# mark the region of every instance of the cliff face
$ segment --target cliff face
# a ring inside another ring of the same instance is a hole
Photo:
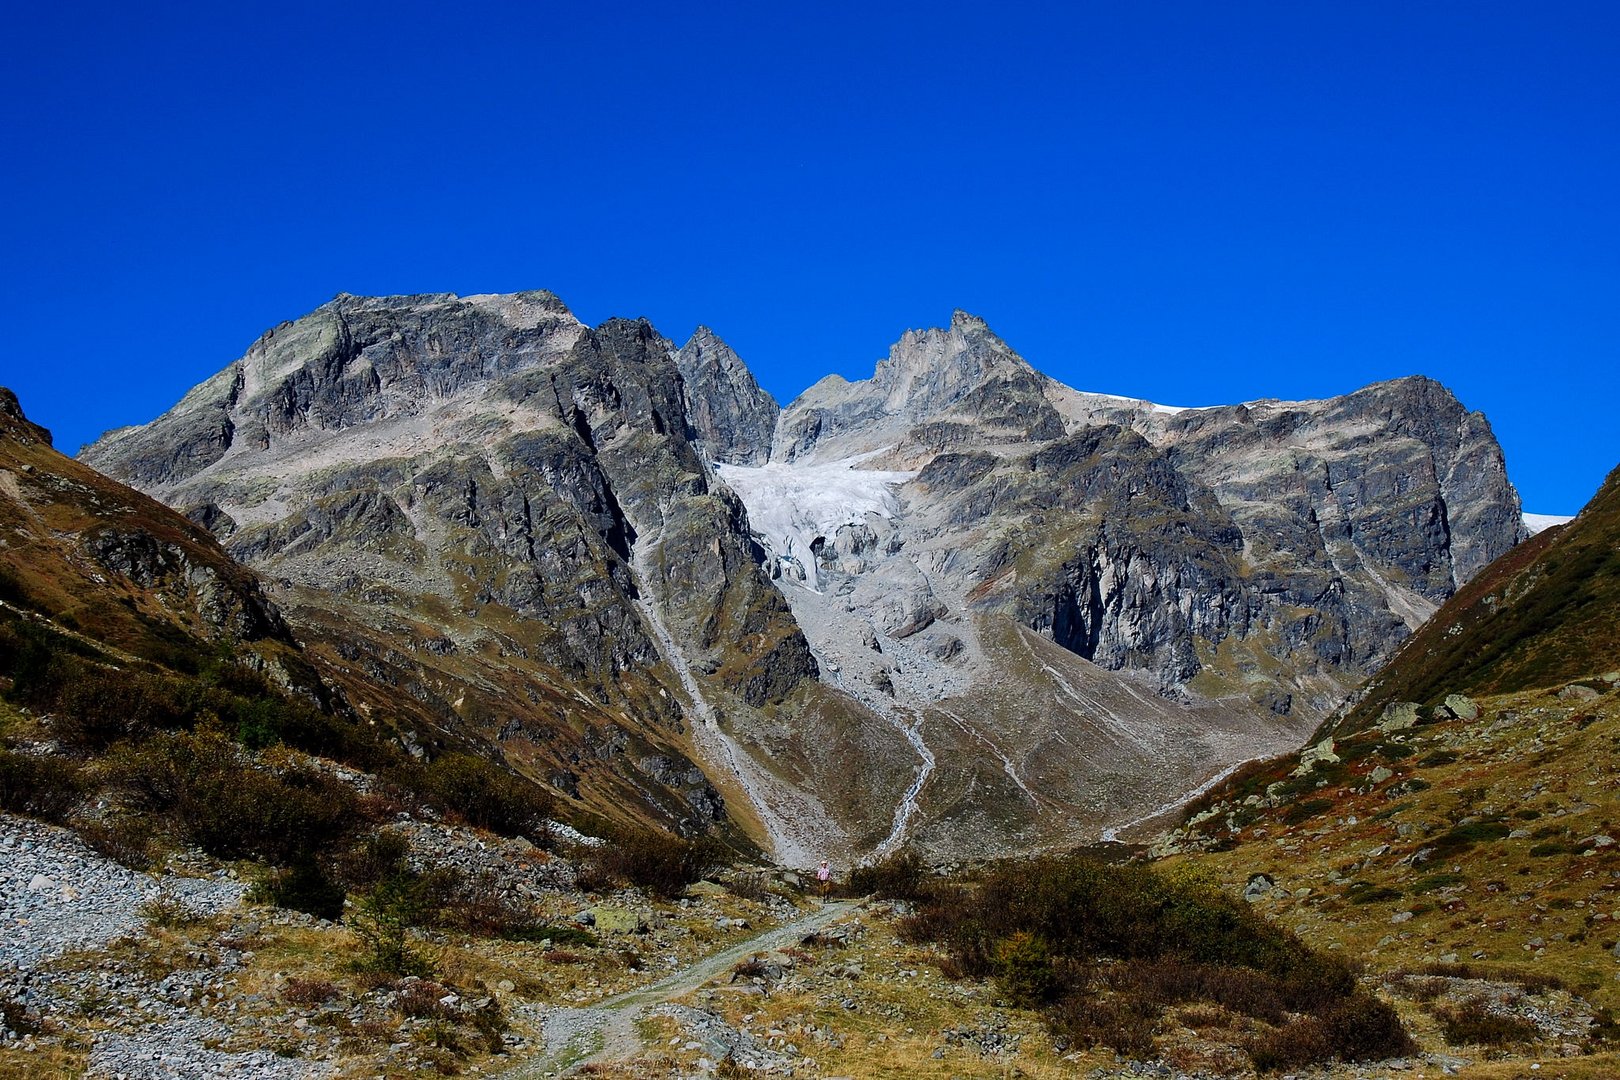
[[[737,465],[761,465],[768,459],[780,409],[775,399],[761,388],[739,356],[708,327],[700,326],[674,357],[683,382],[683,398],[695,445],[708,460]]]
[[[1403,701],[1436,707],[1450,694],[1491,695],[1563,688],[1578,680],[1600,688],[1620,681],[1620,555],[1620,470],[1616,468],[1576,519],[1541,533],[1473,577],[1400,650],[1363,688],[1354,703],[1337,714],[1332,731],[1341,736],[1378,724],[1389,707]],[[1591,701],[1594,697],[1577,690],[1571,701]]]
[[[1180,411],[1068,389],[1039,374],[975,317],[958,312],[948,328],[907,333],[865,382],[827,378],[780,411],[732,350],[705,328],[678,350],[644,322],[617,320],[588,329],[546,292],[503,297],[343,297],[271,333],[153,424],[109,433],[84,458],[181,509],[268,576],[297,631],[467,730],[498,741],[534,774],[590,802],[640,784],[671,818],[700,829],[727,816],[790,861],[920,842],[940,856],[1075,838],[1150,809],[1238,759],[1292,746],[1469,575],[1520,538],[1518,505],[1487,424],[1428,379],[1396,380],[1339,399]],[[673,803],[655,791],[671,753],[688,755],[707,771]]]

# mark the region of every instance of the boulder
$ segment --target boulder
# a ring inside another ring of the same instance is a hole
[[[1478,719],[1480,712],[1478,705],[1472,699],[1460,694],[1450,694],[1444,699],[1443,707],[1449,711],[1453,717],[1468,722]]]
[[[1412,702],[1396,702],[1387,706],[1380,721],[1376,726],[1380,732],[1387,734],[1412,728],[1419,722],[1419,706]]]
[[[1257,873],[1251,876],[1243,892],[1243,897],[1246,901],[1255,902],[1269,896],[1277,883],[1268,875],[1264,873]]]
[[[591,909],[592,925],[600,932],[612,934],[629,934],[642,932],[646,928],[644,919],[636,912],[623,908],[608,906],[599,906]]]
[[[1319,764],[1336,764],[1341,760],[1334,752],[1335,743],[1331,737],[1301,751],[1299,766],[1290,774],[1295,777],[1304,777],[1312,773]]]

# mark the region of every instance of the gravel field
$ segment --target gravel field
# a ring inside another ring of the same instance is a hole
[[[132,871],[92,850],[69,830],[10,815],[0,815],[0,924],[6,931],[0,939],[0,972],[27,972],[67,952],[98,947],[139,930],[145,924],[138,911],[143,904],[165,893],[177,899],[196,916],[209,916],[239,905],[246,886],[229,878],[205,879],[171,876],[161,882],[151,876]]]

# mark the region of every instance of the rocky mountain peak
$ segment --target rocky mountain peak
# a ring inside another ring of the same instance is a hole
[[[850,456],[901,443],[915,427],[937,421],[979,430],[992,438],[1052,437],[1062,431],[1061,421],[1044,400],[1044,379],[979,318],[957,309],[948,328],[908,330],[877,365],[871,379],[852,382],[824,378],[784,409],[775,455],[790,461],[813,452],[819,457]]]
[[[999,367],[1028,372],[1034,370],[977,316],[956,310],[949,327],[907,331],[891,350],[888,358],[878,364],[871,382],[888,390],[890,406],[919,416],[952,404]]]
[[[688,420],[700,453],[710,460],[733,465],[759,465],[767,461],[780,408],[774,398],[761,388],[739,355],[710,328],[701,324],[675,356],[682,379]]]
[[[984,319],[958,308],[953,310],[951,324],[952,329],[960,328],[964,330],[976,329],[988,332],[988,326]]]

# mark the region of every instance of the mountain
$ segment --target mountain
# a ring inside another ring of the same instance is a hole
[[[1333,399],[1181,410],[1070,389],[1037,372],[977,318],[958,311],[947,328],[907,332],[866,381],[827,377],[780,410],[725,342],[703,327],[680,349],[642,320],[583,325],[551,294],[339,298],[274,330],[152,424],[107,433],[82,459],[183,511],[259,572],[313,656],[400,689],[449,729],[499,744],[508,760],[591,807],[633,791],[689,830],[734,820],[788,863],[883,853],[913,842],[937,859],[1057,844],[1150,814],[1239,761],[1293,748],[1460,585],[1525,536],[1519,506],[1488,424],[1432,380],[1404,378]]]

